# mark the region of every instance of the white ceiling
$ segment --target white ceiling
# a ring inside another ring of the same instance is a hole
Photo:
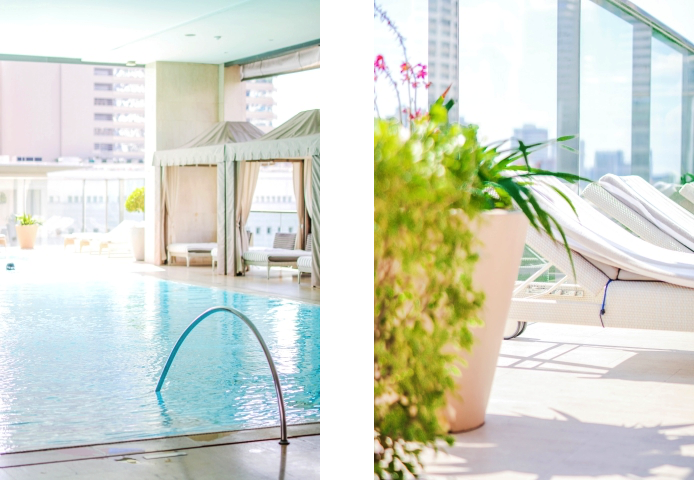
[[[26,0],[1,0],[0,5],[0,55],[18,55],[75,58],[91,62],[125,63],[131,61],[141,64],[157,61],[169,61],[219,64],[254,56],[320,39],[319,18],[319,0]]]

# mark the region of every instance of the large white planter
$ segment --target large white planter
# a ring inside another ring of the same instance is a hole
[[[38,224],[34,224],[30,225],[16,225],[16,230],[18,242],[21,249],[33,249],[35,244],[37,233],[39,226]]]
[[[132,251],[136,261],[144,261],[145,255],[145,227],[138,226],[134,226],[131,230],[131,245]]]
[[[473,277],[474,289],[485,292],[485,300],[481,313],[484,326],[470,328],[475,340],[470,352],[459,352],[460,357],[468,364],[457,365],[462,373],[462,377],[456,377],[457,391],[455,395],[449,395],[446,413],[450,431],[459,432],[475,429],[484,424],[486,411],[512,296],[524,247],[528,225],[528,221],[522,212],[508,212],[500,210],[493,210],[482,215],[479,224],[474,227],[477,231],[476,237],[481,241],[478,260]]]

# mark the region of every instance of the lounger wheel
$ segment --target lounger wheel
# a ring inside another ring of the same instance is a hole
[[[504,332],[504,339],[509,340],[517,337],[523,333],[526,327],[527,323],[523,322],[514,321],[510,320],[506,324]]]

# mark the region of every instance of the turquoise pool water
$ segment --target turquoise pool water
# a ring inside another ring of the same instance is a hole
[[[0,453],[168,436],[243,429],[280,425],[271,374],[260,346],[248,327],[228,314],[213,314],[190,334],[177,355],[159,397],[153,392],[171,348],[185,328],[204,310],[217,305],[233,306],[248,315],[264,338],[275,361],[285,397],[288,425],[319,421],[320,408],[319,361],[319,307],[288,300],[243,294],[165,281],[137,275],[121,276],[112,280],[77,280],[23,279],[10,271],[0,274]]]

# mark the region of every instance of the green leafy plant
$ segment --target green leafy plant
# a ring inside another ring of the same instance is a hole
[[[145,198],[144,187],[140,187],[135,189],[129,196],[126,201],[125,207],[128,212],[136,212],[140,213],[144,212],[145,206]]]
[[[445,98],[448,90],[425,113],[418,110],[410,89],[428,88],[426,65],[411,65],[405,56],[404,40],[384,11],[375,4],[375,15],[388,25],[403,49],[405,61],[401,65],[402,82],[409,84],[407,108],[403,108],[398,92],[398,84],[382,55],[377,55],[374,65],[374,78],[385,77],[398,97],[399,119],[375,120],[374,161],[375,318],[374,324],[374,474],[381,479],[399,480],[418,472],[423,447],[437,448],[437,441],[452,442],[442,412],[446,402],[446,394],[454,390],[455,356],[445,352],[471,348],[473,340],[469,327],[480,323],[478,312],[485,298],[472,287],[472,275],[477,257],[473,254],[475,241],[470,225],[482,212],[493,209],[520,210],[526,215],[532,227],[553,237],[556,230],[573,262],[562,227],[539,203],[531,186],[536,177],[550,176],[571,182],[587,180],[576,175],[546,171],[530,167],[529,155],[553,143],[572,151],[564,142],[575,138],[571,136],[529,145],[521,141],[506,147],[507,141],[485,146],[479,142],[477,125],[449,124],[448,113],[455,101]],[[573,207],[570,201],[559,189],[554,190]]]
[[[374,144],[375,186],[375,394],[375,473],[381,478],[399,479],[417,470],[422,446],[436,447],[436,440],[450,441],[439,415],[446,402],[446,392],[453,390],[454,357],[441,351],[444,346],[468,350],[473,340],[468,326],[479,323],[477,314],[484,297],[471,286],[472,273],[477,257],[471,253],[475,241],[469,226],[478,215],[486,210],[519,208],[528,217],[532,226],[553,236],[553,225],[566,243],[562,227],[538,204],[528,183],[536,176],[554,176],[570,181],[580,180],[578,176],[535,169],[528,164],[528,155],[545,144],[524,145],[500,151],[501,144],[486,146],[479,143],[476,125],[449,124],[443,97],[431,109],[429,115],[412,121],[408,130],[395,121],[376,120]]]
[[[681,175],[680,180],[681,185],[694,182],[695,181],[695,177],[693,174],[689,173],[683,173],[685,174]]]
[[[18,225],[33,225],[35,224],[42,225],[43,221],[36,217],[35,217],[30,214],[14,214]]]
[[[469,349],[473,338],[467,326],[479,322],[477,315],[484,295],[473,290],[471,283],[476,256],[472,252],[474,238],[467,225],[481,211],[472,200],[473,189],[461,187],[461,183],[474,184],[478,182],[475,162],[460,161],[464,128],[456,124],[444,130],[435,121],[415,121],[409,131],[395,121],[377,120],[375,124],[374,148],[374,256],[375,319],[374,324],[374,394],[375,474],[380,478],[403,479],[407,472],[416,472],[422,445],[435,447],[438,439],[451,440],[439,417],[446,402],[446,392],[453,390],[453,355],[442,352],[443,346]]]

